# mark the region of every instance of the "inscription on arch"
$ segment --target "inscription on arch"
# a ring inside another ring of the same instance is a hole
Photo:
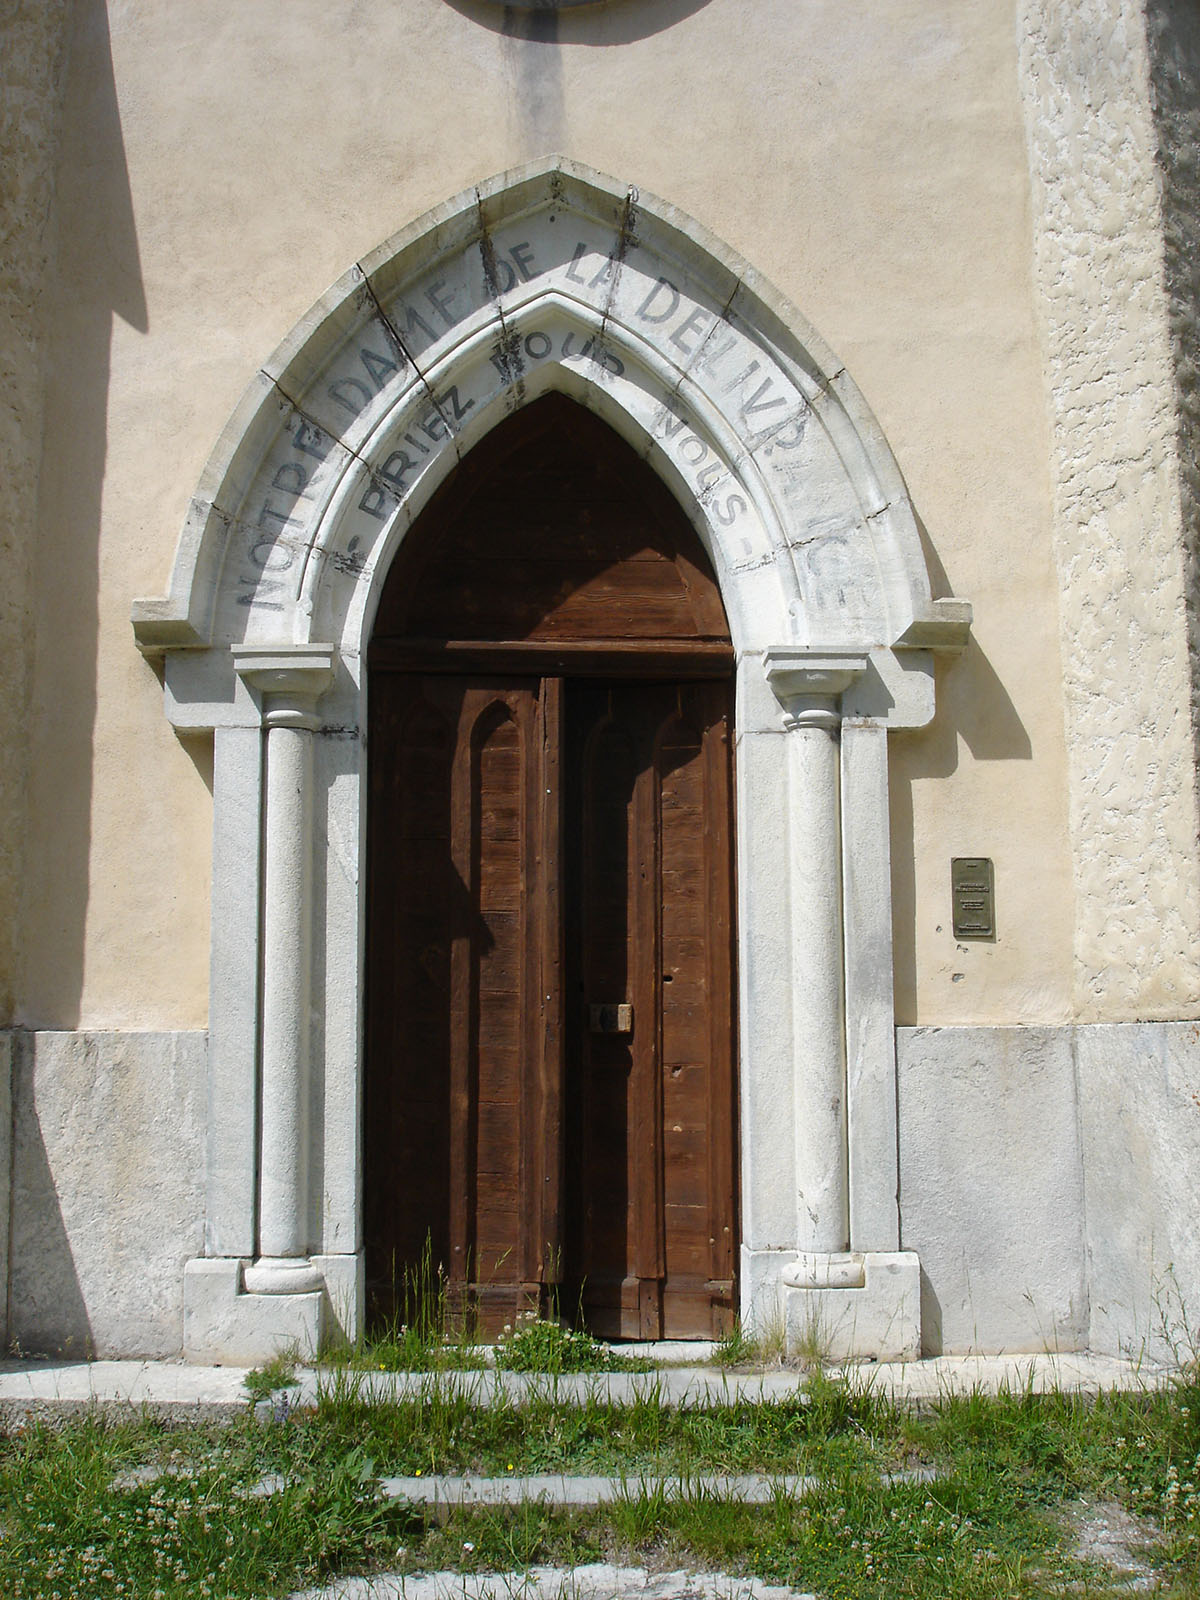
[[[172,587],[177,613],[201,621],[211,643],[314,637],[313,629],[356,649],[342,633],[360,588],[375,586],[410,522],[455,462],[499,419],[548,389],[559,388],[598,411],[649,459],[687,507],[711,554],[723,590],[744,580],[755,605],[768,605],[774,636],[889,644],[921,606],[927,586],[910,510],[890,463],[847,410],[845,374],[828,371],[748,285],[742,265],[677,226],[665,208],[556,163],[542,171],[499,180],[445,208],[348,272],[265,368],[243,406],[244,425],[227,460],[210,466],[211,498],[194,504]],[[813,583],[813,575],[834,570],[837,584]]]

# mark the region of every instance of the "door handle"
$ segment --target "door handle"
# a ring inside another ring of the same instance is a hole
[[[633,1006],[627,1003],[611,1003],[589,1005],[590,1023],[590,1032],[600,1034],[631,1034],[633,1029]]]

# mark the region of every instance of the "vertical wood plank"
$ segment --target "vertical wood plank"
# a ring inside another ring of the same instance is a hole
[[[462,1293],[471,1272],[473,1195],[472,1191],[473,1163],[470,1150],[474,1021],[473,948],[469,924],[464,916],[454,928],[451,942],[449,1044],[449,1257],[446,1268],[450,1284]],[[469,894],[472,881],[473,768],[471,735],[477,699],[476,693],[464,684],[461,694],[451,775],[450,804],[450,861],[467,898],[463,910],[469,909]]]
[[[728,1294],[713,1293],[711,1330],[716,1337],[731,1328],[736,1300],[731,1288],[736,1275],[737,1191],[736,1181],[737,1109],[735,1071],[736,1036],[733,1009],[733,931],[732,840],[734,836],[732,755],[733,747],[730,710],[731,685],[715,684],[703,686],[709,714],[705,739],[705,864],[709,895],[707,910],[711,1057],[709,1177],[713,1281],[732,1285]]]
[[[540,707],[540,763],[531,763],[537,776],[538,945],[530,964],[538,985],[538,1005],[530,1008],[539,1037],[531,1043],[530,1059],[537,1063],[536,1107],[526,1139],[534,1196],[530,1209],[538,1214],[537,1259],[528,1275],[553,1286],[561,1282],[563,1261],[562,1206],[564,1150],[563,1112],[565,1017],[566,1008],[562,890],[565,845],[563,812],[564,686],[561,677],[543,679]]]
[[[665,1272],[662,1187],[661,1008],[661,902],[662,898],[660,806],[662,778],[657,735],[664,708],[664,690],[622,685],[620,700],[622,714],[635,729],[640,769],[635,783],[632,810],[632,870],[630,878],[630,961],[631,995],[634,1007],[633,1068],[630,1136],[633,1144],[635,1196],[635,1245],[632,1268],[641,1283],[639,1336],[650,1340],[661,1337],[662,1314],[661,1283]]]
[[[529,774],[535,699],[529,686],[486,685],[481,694],[473,732],[472,835],[472,978],[476,1023],[471,1056],[472,1114],[468,1151],[473,1204],[471,1230],[474,1252],[469,1285],[478,1305],[503,1315],[515,1307],[515,1286],[523,1281],[522,1240],[524,1211],[521,1137],[522,1107],[533,1074],[526,1051],[529,995],[527,941],[537,932],[529,912]]]
[[[373,1315],[403,1315],[403,1276],[419,1263],[427,1231],[435,1262],[449,1259],[449,1094],[450,962],[456,901],[450,853],[450,792],[460,691],[444,681],[393,677],[375,684],[372,717],[381,732],[370,761],[369,916],[366,1023],[368,1062],[364,1111],[364,1148],[370,1180],[364,1191],[364,1221],[369,1293]],[[412,1173],[421,1169],[424,1205],[412,1205]]]

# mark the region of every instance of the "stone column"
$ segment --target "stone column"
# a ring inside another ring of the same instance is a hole
[[[312,734],[319,725],[315,704],[332,678],[333,654],[331,647],[306,645],[280,649],[235,651],[235,667],[244,681],[261,695],[266,740],[263,797],[262,980],[259,1067],[260,1099],[257,1259],[244,1273],[245,1288],[252,1293],[304,1293],[320,1287],[320,1274],[308,1261],[309,1029]]]
[[[849,1205],[843,951],[839,733],[842,691],[866,669],[866,656],[838,650],[768,649],[764,664],[769,684],[784,708],[787,745],[790,862],[789,866],[794,1072],[796,1243],[799,1259],[785,1281],[807,1287],[826,1287],[861,1282],[861,1263],[849,1257]]]

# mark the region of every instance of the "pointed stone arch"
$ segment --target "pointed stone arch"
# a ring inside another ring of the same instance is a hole
[[[888,881],[886,729],[924,724],[934,712],[931,653],[965,642],[969,607],[932,598],[915,517],[896,462],[856,387],[803,318],[736,255],[668,205],[558,158],[494,178],[418,220],[342,277],[256,375],[211,457],[184,523],[167,598],[134,605],[135,635],[143,651],[166,655],[167,711],[178,727],[216,730],[208,1255],[188,1269],[189,1349],[257,1352],[277,1337],[314,1338],[323,1314],[355,1325],[361,1284],[358,1199],[364,653],[385,573],[417,515],[459,460],[502,418],[553,389],[594,410],[643,456],[683,506],[713,562],[737,654],[742,1098],[743,1317],[773,1317],[791,1294],[842,1293],[828,1258],[852,1251],[848,1277],[874,1294],[864,1261],[897,1248],[895,1120]],[[891,1302],[880,1326],[909,1327]],[[874,891],[856,894],[855,873],[866,871]]]
[[[408,526],[448,470],[496,420],[551,387],[592,406],[643,453],[687,507],[715,563],[740,649],[783,642],[890,646],[930,612],[929,584],[915,519],[897,466],[860,393],[811,328],[743,261],[671,207],[558,159],[494,179],[421,219],[343,275],[256,375],[205,470],[181,537],[168,599],[134,608],[138,640],[148,649],[327,639],[344,655],[360,649],[381,575]]]

